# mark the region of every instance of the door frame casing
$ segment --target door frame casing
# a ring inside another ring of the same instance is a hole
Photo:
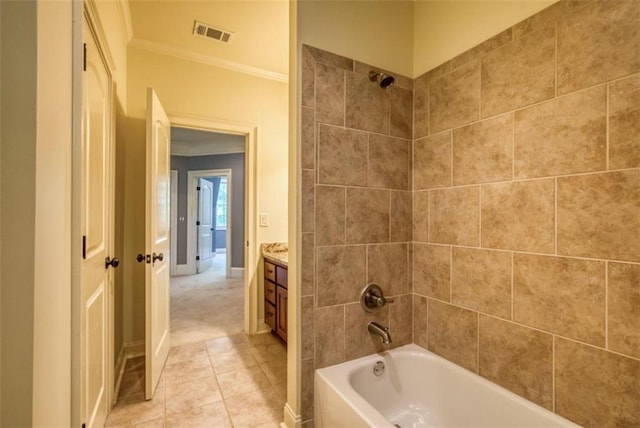
[[[171,240],[170,275],[174,276],[185,273],[178,273],[178,267],[176,258],[177,250],[177,237],[178,215],[177,199],[178,197],[178,171],[174,169],[170,169],[170,183],[171,193],[170,200],[171,208],[170,213],[171,235]]]
[[[245,289],[244,298],[244,329],[247,334],[258,334],[258,283],[257,276],[259,256],[258,252],[259,248],[257,240],[257,126],[251,124],[194,116],[174,114],[167,112],[172,126],[212,132],[217,132],[245,136],[245,207],[244,218],[245,246],[244,256],[245,264],[244,285]]]
[[[197,273],[197,264],[195,258],[197,254],[197,229],[196,225],[198,205],[197,202],[197,183],[199,178],[220,177],[227,177],[227,195],[228,213],[232,213],[232,191],[232,169],[212,169],[210,170],[198,170],[188,171],[187,214],[187,263],[188,269],[191,274]],[[228,215],[227,219],[226,242],[227,251],[226,258],[225,274],[226,278],[231,278],[231,257],[232,245],[231,238],[232,216]],[[213,222],[216,222],[214,217]]]

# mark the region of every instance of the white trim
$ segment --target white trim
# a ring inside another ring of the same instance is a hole
[[[284,407],[284,420],[281,424],[282,427],[283,423],[285,427],[295,427],[297,428],[302,426],[302,419],[301,415],[296,415],[294,410],[291,407],[287,401]]]
[[[176,265],[176,271],[175,276],[178,276],[191,275],[190,266],[187,264],[178,264],[180,265]]]
[[[122,19],[124,28],[125,28],[126,36],[127,43],[131,41],[134,35],[129,1],[127,0],[117,0],[116,2]]]
[[[91,23],[104,58],[110,70],[111,76],[114,76],[116,71],[116,64],[108,44],[106,35],[96,4],[96,0],[84,0],[84,10]]]
[[[264,318],[260,318],[258,321],[258,329],[257,334],[271,333],[271,327],[265,323]]]
[[[171,241],[170,246],[171,250],[170,259],[170,275],[173,276],[177,275],[177,245],[178,205],[178,171],[171,169],[170,174],[171,200],[170,199],[171,209],[171,218],[170,222],[171,226]]]
[[[232,169],[213,169],[211,170],[200,170],[188,171],[187,218],[187,264],[190,268],[190,272],[193,274],[197,273],[197,265],[196,261],[197,249],[197,232],[196,228],[197,210],[197,183],[199,178],[204,178],[220,176],[221,177],[227,176],[227,218],[226,247],[228,254],[231,254],[232,200]],[[226,257],[226,263],[225,276],[231,279],[231,257]]]
[[[245,270],[245,268],[243,268],[231,267],[231,273],[230,277],[233,278],[243,278]],[[228,259],[231,257],[230,256],[226,258]]]
[[[230,70],[258,77],[281,82],[288,83],[288,76],[284,74],[227,60],[193,52],[183,49],[173,47],[166,44],[154,42],[134,37],[130,42],[129,46],[135,48],[151,52],[162,55],[170,56],[181,59]]]
[[[245,211],[244,215],[245,229],[245,269],[248,269],[244,277],[245,291],[245,320],[244,325],[246,334],[255,334],[258,329],[258,284],[257,275],[259,258],[257,240],[257,197],[256,193],[257,185],[256,179],[257,173],[257,127],[251,124],[194,116],[181,116],[168,114],[172,125],[203,130],[222,132],[245,136]]]

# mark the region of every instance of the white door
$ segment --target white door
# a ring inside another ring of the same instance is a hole
[[[213,227],[213,184],[209,181],[200,177],[198,180],[198,214],[197,227],[198,231],[197,240],[197,273],[203,272],[211,267],[212,263],[212,249],[214,228]]]
[[[81,403],[82,421],[89,427],[103,427],[109,407],[108,400],[110,393],[109,376],[109,315],[108,310],[113,278],[111,266],[118,265],[109,258],[113,247],[113,188],[112,127],[113,123],[112,106],[112,83],[110,71],[102,56],[94,34],[85,16],[83,23],[83,41],[86,51],[86,66],[83,73],[82,96],[82,211],[81,218],[83,241],[81,276]]]
[[[145,362],[145,395],[147,400],[152,398],[165,363],[170,347],[169,312],[170,266],[170,122],[153,89],[149,88],[147,93],[146,144],[147,167],[146,174],[146,225],[145,246],[146,250],[145,295],[146,328],[145,345],[146,354]]]

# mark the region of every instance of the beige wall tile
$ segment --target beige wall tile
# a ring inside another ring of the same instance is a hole
[[[582,9],[560,20],[558,26],[557,54],[558,58],[557,72],[558,78],[558,92],[562,94],[639,71],[640,67],[640,33],[639,29],[640,17],[640,10],[635,0],[624,0],[620,1],[597,1]]]
[[[302,232],[314,232],[315,228],[315,170],[303,170],[301,178],[302,197],[301,208],[302,210],[301,214]]]
[[[301,167],[304,169],[315,169],[315,159],[316,151],[315,133],[316,129],[315,120],[315,109],[307,107],[302,107],[301,124],[302,131],[301,138]]]
[[[337,246],[335,247],[320,247],[316,248],[317,258],[317,306],[321,307],[358,301],[360,292],[365,285],[366,275],[366,246]]]
[[[452,277],[451,281],[452,295],[452,303],[471,309],[511,320],[511,277],[512,271],[511,252],[460,248],[454,247],[452,255]]]
[[[314,385],[315,363],[314,359],[306,359],[302,361],[301,380],[301,396],[302,408],[301,412],[303,419],[308,419],[314,417],[314,399],[313,401]]]
[[[345,114],[344,79],[345,70],[336,68],[320,63],[316,63],[315,86],[315,120],[319,122],[343,126],[345,122],[344,118]]]
[[[368,322],[375,321],[385,326],[389,326],[389,306],[385,306],[378,311],[372,313],[368,313],[363,310],[359,302],[353,304],[345,305],[345,329],[348,333],[345,342],[345,349],[346,359],[350,360],[362,357],[377,352],[384,351],[385,348],[381,341],[380,337],[372,335],[368,331]]]
[[[436,190],[430,191],[429,204],[429,232],[430,242],[448,244],[474,246],[479,246],[479,197],[480,191],[479,187],[467,187]]]
[[[515,321],[544,330],[600,346],[605,346],[605,262],[560,257],[514,254],[513,312]]]
[[[558,254],[619,260],[640,261],[640,220],[640,170],[558,178]]]
[[[369,134],[369,157],[367,185],[370,187],[378,187],[390,189],[409,190],[409,172],[410,150],[411,143],[407,140],[378,135]]]
[[[428,305],[428,349],[437,354],[473,372],[477,372],[478,330],[478,313],[433,300],[429,300]]]
[[[447,246],[440,246],[421,244],[415,243],[413,249],[413,282],[414,292],[422,295],[439,299],[439,300],[450,301],[451,295],[451,248]]]
[[[345,327],[344,306],[333,306],[331,307],[319,308],[315,310],[315,341],[316,345],[315,350],[315,359],[316,369],[340,363],[345,361]]]
[[[319,180],[320,184],[330,184],[367,186],[368,135],[364,132],[322,125],[319,128],[319,147],[318,158]]]
[[[396,347],[412,343],[413,337],[412,333],[413,329],[412,323],[413,315],[413,302],[412,295],[408,294],[394,297],[394,302],[388,305],[389,309],[389,327],[392,340],[391,346],[395,348]]]
[[[389,135],[389,98],[385,90],[381,88],[366,75],[347,72],[346,83],[346,127],[353,128]]]
[[[390,135],[402,138],[411,139],[413,136],[413,128],[412,124],[413,118],[413,91],[399,87],[395,85],[387,89],[390,106]]]
[[[301,298],[301,313],[305,315],[301,317],[301,323],[300,323],[302,334],[301,357],[302,359],[313,358],[315,353],[314,342],[315,333],[314,324],[314,317],[310,315],[314,312],[314,296],[306,296]]]
[[[607,291],[608,307],[608,348],[640,359],[640,265],[623,264],[610,262],[608,266],[608,287]]]
[[[553,405],[552,381],[553,371],[552,336],[547,334],[483,315],[480,315],[479,346],[479,374],[484,377],[537,404],[551,410]]]
[[[445,132],[436,135],[414,141],[413,156],[414,168],[414,190],[451,186],[451,132]]]
[[[555,26],[549,26],[545,28],[513,41],[487,54],[482,60],[481,117],[487,117],[551,98],[555,95]]]
[[[547,26],[552,22],[556,21],[560,18],[572,12],[589,4],[589,1],[579,0],[563,0],[555,3],[532,16],[520,22],[513,26],[513,33],[514,39],[519,38],[533,31],[535,31]]]
[[[446,75],[432,82],[429,89],[429,125],[430,133],[433,133],[469,123],[478,119],[479,115],[480,83],[480,61],[474,61],[453,71]]]
[[[640,361],[627,358],[561,338],[555,338],[555,388],[556,412],[565,417],[587,428],[618,427],[629,427],[640,426],[640,365]]]
[[[482,247],[546,253],[554,253],[555,198],[554,179],[493,184],[482,186],[482,223],[481,227],[482,239]]]
[[[513,157],[513,116],[509,114],[476,123],[453,131],[453,185],[473,184],[497,181],[511,180],[513,175],[512,171]]]
[[[346,207],[346,243],[376,243],[389,242],[390,194],[388,190],[367,189],[357,188],[347,188]]]
[[[390,191],[390,242],[404,242],[412,240],[412,192],[406,191]]]
[[[315,293],[315,234],[309,233],[302,233],[301,272],[301,296],[314,295]]]
[[[428,298],[413,294],[413,342],[426,349],[428,348]]]
[[[512,29],[509,28],[492,37],[461,54],[451,60],[452,68],[455,69],[469,62],[480,59],[491,52],[512,41]]]
[[[315,61],[334,67],[343,69],[348,71],[352,71],[354,67],[354,62],[352,59],[319,49],[311,46],[305,45],[306,48],[314,59]]]
[[[367,248],[368,254],[367,259],[368,275],[367,282],[374,282],[380,285],[386,295],[392,296],[409,293],[408,272],[408,244],[404,243],[396,244],[368,245]]]
[[[611,84],[609,91],[609,169],[616,169],[640,167],[640,75],[636,75]]]
[[[301,75],[302,89],[301,97],[303,106],[315,107],[315,61],[308,46],[303,46],[302,53],[302,71]]]
[[[428,230],[429,198],[429,191],[417,191],[413,193],[413,240],[420,242],[429,242]]]
[[[428,74],[423,74],[423,75],[415,79],[414,86],[413,115],[413,126],[414,138],[419,138],[427,136],[429,132],[429,83],[430,79]]]
[[[606,170],[606,88],[601,86],[595,88],[556,99],[515,113],[515,177],[520,178],[528,178],[584,172]]]
[[[316,223],[315,227],[316,235],[316,245],[328,245],[343,244],[345,239],[345,188],[340,187],[322,186],[316,186]]]

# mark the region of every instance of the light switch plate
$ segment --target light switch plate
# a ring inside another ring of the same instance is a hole
[[[260,216],[260,227],[268,227],[269,223],[269,214],[267,213],[261,213]]]

